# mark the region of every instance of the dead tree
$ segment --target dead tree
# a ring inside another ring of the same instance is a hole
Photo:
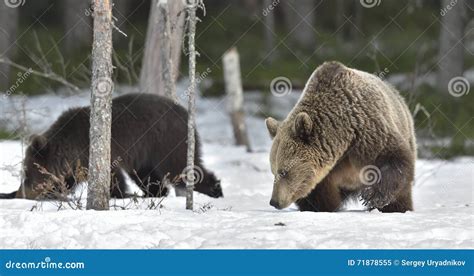
[[[160,48],[161,72],[162,73],[161,77],[163,81],[164,85],[164,95],[169,98],[174,99],[176,98],[175,85],[175,80],[173,77],[173,66],[171,52],[171,45],[170,41],[171,37],[171,29],[169,17],[168,0],[160,0],[158,4],[159,16],[161,19],[162,24],[159,27],[159,33],[160,41],[167,41],[167,43],[163,43],[163,47]]]
[[[11,7],[3,3],[0,6],[0,58],[6,59],[10,59],[14,53],[16,46],[14,42],[16,37],[16,33],[18,26],[18,12],[19,8]],[[9,64],[0,64],[0,90],[6,89],[9,83],[9,77],[11,68]]]
[[[438,66],[438,90],[443,92],[448,91],[448,85],[451,79],[458,76],[462,76],[464,67],[464,48],[463,44],[464,28],[467,22],[466,17],[466,12],[467,8],[464,0],[460,0],[456,2],[449,0],[442,0],[441,5],[442,17],[440,26]]]
[[[112,30],[113,26],[112,17],[112,0],[94,0],[93,46],[92,51],[92,81],[90,125],[90,144],[88,178],[88,188],[87,209],[104,210],[109,210],[110,186],[110,176],[111,152],[110,148],[111,138],[111,114],[113,82],[112,79]]]
[[[21,144],[22,160],[21,167],[25,169],[26,165],[24,160],[25,148],[27,144],[27,138],[28,128],[26,112],[26,96],[22,96],[21,100],[21,104],[20,129],[21,136],[20,138]],[[26,198],[25,189],[24,184],[25,186],[24,179],[24,171],[22,171],[20,178],[21,184],[22,198]]]
[[[241,79],[239,55],[236,49],[232,48],[224,54],[223,58],[224,76],[226,93],[228,98],[228,111],[230,115],[235,139],[237,145],[242,145],[246,146],[248,152],[252,151],[251,150],[245,123],[245,116],[243,108],[243,91]]]
[[[158,0],[152,0],[150,14],[148,23],[142,67],[140,74],[140,91],[147,93],[156,93],[161,95],[165,95],[165,81],[163,81],[163,76],[162,69],[168,62],[163,63],[162,56],[162,50],[170,52],[172,68],[169,69],[173,85],[176,81],[179,74],[179,67],[184,29],[184,13],[181,12],[184,8],[184,1],[172,0],[174,1]],[[168,39],[163,39],[163,28],[167,29],[165,22],[166,17],[162,17],[164,5],[168,7],[169,18],[168,22],[170,31],[167,33]]]
[[[189,74],[190,84],[188,90],[188,123],[187,146],[187,156],[186,185],[186,209],[193,210],[193,195],[195,180],[195,170],[194,163],[195,155],[195,104],[196,82],[196,56],[195,41],[196,25],[197,19],[196,14],[197,6],[203,3],[199,0],[194,0],[195,4],[187,4],[187,34],[188,40]]]

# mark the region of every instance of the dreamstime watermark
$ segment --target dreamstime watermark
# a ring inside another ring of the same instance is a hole
[[[97,97],[101,98],[111,93],[112,93],[113,87],[114,85],[112,79],[107,77],[100,77],[96,80],[95,84],[96,92]]]
[[[297,158],[288,162],[288,164],[284,166],[284,169],[280,169],[277,173],[274,178],[274,183],[275,183],[284,178],[287,177],[288,174],[291,169],[298,163],[299,159]]]
[[[445,7],[440,9],[440,14],[441,16],[445,16],[457,3],[459,1],[455,0],[453,0]]]
[[[5,268],[10,270],[10,269],[14,270],[15,269],[21,270],[26,269],[26,270],[37,269],[48,269],[52,270],[63,269],[85,269],[85,262],[53,262],[50,257],[45,257],[45,259],[41,261],[31,262],[15,262],[10,260],[5,263]]]
[[[382,80],[384,80],[387,76],[389,73],[390,72],[388,68],[385,67],[382,71],[378,72],[374,72],[373,75],[374,75],[381,79]]]
[[[4,0],[5,5],[10,8],[16,8],[24,5],[26,1],[24,0]]]
[[[280,0],[273,0],[271,4],[266,7],[262,10],[262,14],[263,16],[267,16],[272,11],[276,8],[276,6],[280,4]]]
[[[111,162],[111,169],[115,169],[116,168],[120,165],[123,160],[121,156],[119,156]]]
[[[273,79],[270,84],[270,89],[272,94],[277,97],[282,97],[288,95],[292,92],[292,85],[291,80],[287,78],[282,76],[280,76]]]
[[[14,84],[10,86],[8,90],[4,93],[3,98],[5,99],[14,93],[27,78],[31,75],[33,71],[32,68],[27,69],[29,70],[23,72],[19,72],[17,75],[17,78]]]
[[[470,84],[469,82],[466,78],[459,76],[451,79],[448,84],[448,93],[455,97],[460,97],[468,94],[470,90]]]
[[[184,168],[181,174],[181,178],[186,184],[191,183],[189,184],[195,185],[202,182],[204,178],[204,173],[202,169],[198,166],[186,166],[188,167]]]
[[[360,0],[360,3],[363,7],[368,8],[372,8],[380,5],[381,4],[381,0]]]
[[[93,15],[94,10],[93,9],[92,4],[89,8],[85,9],[84,14],[84,15],[88,17]]]
[[[359,179],[362,184],[369,186],[380,182],[382,178],[381,172],[379,168],[377,166],[371,165],[367,165],[362,168],[359,173]]]
[[[203,72],[202,73],[198,73],[196,79],[195,78],[196,84],[196,88],[207,78],[212,71],[209,67]],[[183,99],[189,97],[190,93],[190,88],[192,87],[187,87],[182,95],[182,97]],[[178,100],[177,98],[175,104],[178,104]]]

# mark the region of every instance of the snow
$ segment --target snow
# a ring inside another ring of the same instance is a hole
[[[129,200],[112,199],[110,204],[118,207],[111,211],[88,211],[72,210],[66,207],[58,211],[58,203],[53,201],[39,202],[21,199],[9,200],[0,200],[0,248],[307,248],[473,248],[473,208],[474,158],[463,157],[451,161],[439,160],[418,160],[416,167],[416,183],[414,187],[415,211],[403,214],[384,214],[377,211],[367,212],[356,202],[349,202],[341,212],[329,213],[299,212],[295,206],[279,211],[268,205],[271,193],[273,178],[269,168],[268,154],[271,143],[260,114],[270,114],[283,117],[298,99],[298,93],[294,92],[286,97],[269,97],[272,107],[269,111],[257,94],[246,95],[245,102],[250,138],[255,152],[247,153],[244,148],[233,146],[232,131],[228,116],[225,111],[225,98],[198,99],[197,118],[198,129],[203,141],[203,155],[206,166],[221,178],[225,198],[214,199],[195,192],[196,211],[185,210],[185,198],[172,195],[162,199],[139,199],[135,203]],[[48,95],[29,98],[26,103],[28,109],[42,112],[29,112],[28,119],[30,131],[35,132],[44,129],[66,109],[72,106],[86,105],[88,94],[84,93],[70,97]],[[10,192],[18,188],[22,150],[19,141],[0,141],[0,192]],[[0,101],[0,120],[7,121],[16,100],[12,95],[7,101]],[[150,204],[160,202],[162,207],[150,210]],[[10,127],[14,127],[14,122],[9,121]]]

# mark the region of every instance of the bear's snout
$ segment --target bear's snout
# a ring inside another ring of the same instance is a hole
[[[209,195],[214,198],[224,197],[223,196],[223,194],[222,189],[220,184],[216,184],[211,190]]]
[[[278,210],[282,209],[279,203],[280,202],[274,201],[276,200],[271,199],[269,204],[277,209],[280,209]]]
[[[276,208],[277,209],[283,209],[288,207],[293,202],[292,199],[292,192],[289,188],[290,184],[285,181],[279,180],[281,181],[276,181],[274,184],[273,190],[270,202],[270,205]]]

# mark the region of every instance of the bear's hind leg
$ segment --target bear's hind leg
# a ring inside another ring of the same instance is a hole
[[[341,194],[338,188],[330,182],[325,179],[315,187],[307,197],[297,200],[296,203],[301,211],[329,212],[337,211],[342,205],[343,200],[342,199]]]
[[[369,185],[362,190],[361,195],[365,205],[370,209],[376,208],[383,212],[405,212],[413,209],[411,195],[411,187],[414,176],[414,161],[412,155],[407,151],[399,150],[398,152],[384,155],[376,159],[375,167],[364,167],[361,172],[361,176],[367,176],[366,183],[362,180],[363,184]],[[369,177],[369,169],[371,175]]]
[[[143,192],[145,197],[160,197],[168,195],[168,188],[162,184],[162,178],[160,173],[156,170],[149,169],[143,168],[135,172],[130,174],[132,178],[139,187]]]
[[[394,201],[380,209],[378,209],[382,212],[390,213],[391,212],[399,212],[403,213],[407,211],[413,211],[413,206],[411,194],[411,189],[406,192],[402,192]]]

